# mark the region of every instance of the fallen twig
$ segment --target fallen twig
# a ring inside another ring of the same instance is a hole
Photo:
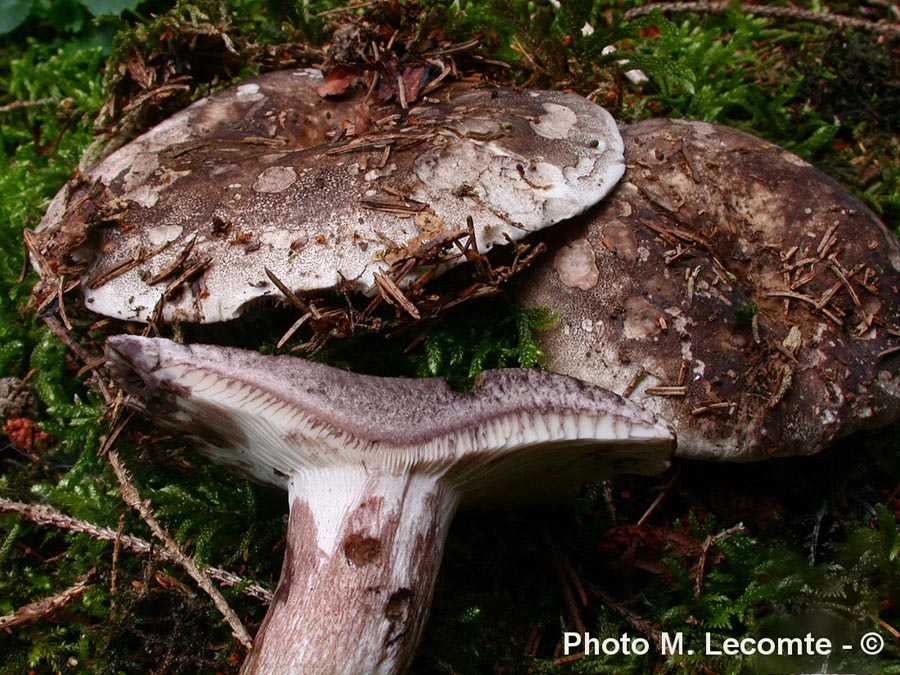
[[[784,7],[743,3],[737,8],[747,14],[798,21],[804,21],[846,29],[853,29],[885,35],[900,35],[900,22],[874,21],[826,12],[818,12],[792,7]],[[625,19],[629,20],[646,15],[655,10],[667,13],[723,14],[735,9],[735,5],[731,0],[723,1],[689,2],[658,2],[631,9],[625,13]]]
[[[16,110],[42,106],[45,105],[56,102],[56,99],[49,97],[28,101],[19,100],[0,106],[0,113],[12,112]]]
[[[660,491],[656,498],[637,523],[638,527],[644,524],[656,510],[675,484],[680,475],[680,467],[673,474],[669,481]]]
[[[116,601],[118,562],[124,536],[125,517],[120,512],[112,556],[110,578],[110,587],[109,591],[111,596],[110,609],[113,613],[116,608]]]
[[[155,546],[150,542],[135,536],[120,533],[112,528],[104,527],[66,515],[49,506],[27,504],[0,498],[0,513],[17,513],[42,526],[52,527],[74,533],[85,534],[99,540],[118,542],[119,546],[141,555],[146,555],[154,552],[165,560],[176,561],[170,552]],[[209,566],[202,569],[204,573],[224,586],[233,588],[243,584],[242,594],[258,599],[269,604],[272,599],[272,591],[258,583],[249,583],[244,579],[233,573],[218,567]]]
[[[64,343],[66,347],[84,363],[90,362],[94,360],[94,356],[78,342],[73,338],[58,319],[53,316],[45,316],[44,321],[48,328]],[[98,388],[108,405],[113,403],[114,399],[102,378],[98,377],[95,380]]]
[[[661,633],[659,629],[651,623],[630,610],[623,604],[617,601],[606,592],[595,586],[589,586],[590,593],[601,600],[604,604],[627,623],[644,636],[648,638],[655,644],[660,644],[661,638]]]
[[[162,541],[174,561],[178,563],[210,597],[216,607],[229,624],[236,638],[248,650],[252,649],[252,639],[236,613],[232,610],[218,589],[213,585],[208,576],[200,569],[195,561],[183,553],[177,543],[161,526],[150,511],[149,502],[142,500],[128,473],[115,450],[111,449],[106,454],[120,484],[120,492],[125,502],[139,513],[154,535]]]
[[[876,359],[880,360],[897,353],[900,352],[900,346],[889,348],[880,352],[876,355]]]
[[[708,535],[705,540],[702,546],[700,558],[697,567],[694,592],[695,596],[699,598],[702,592],[703,584],[709,552],[714,544],[721,542],[737,534],[746,532],[746,528],[740,524],[720,532],[715,535]]]
[[[551,536],[549,530],[544,528],[544,538],[551,552],[553,563],[564,597],[572,623],[580,634],[586,634],[586,629],[582,615],[581,608],[587,605],[587,596],[581,583],[574,571],[562,555]],[[576,598],[576,591],[579,596]]]
[[[271,280],[290,303],[304,314],[308,314],[317,320],[321,318],[321,315],[313,306],[309,305],[277,277],[267,266],[264,270],[268,278]]]
[[[13,614],[0,616],[0,629],[37,622],[80,598],[89,587],[88,580],[95,570],[91,570],[87,575],[80,577],[76,584],[56,595],[42,599],[19,608]]]

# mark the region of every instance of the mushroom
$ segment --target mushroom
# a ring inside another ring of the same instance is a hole
[[[268,74],[205,98],[123,147],[74,180],[59,193],[33,237],[32,258],[44,279],[39,296],[52,297],[63,278],[79,278],[88,309],[123,320],[206,323],[233,320],[258,299],[345,290],[376,294],[380,280],[396,262],[469,233],[479,253],[580,213],[602,198],[623,174],[622,141],[614,121],[604,109],[573,93],[484,88],[406,111],[389,107],[372,111],[357,98],[324,101],[314,92],[323,80],[319,71],[303,70]],[[399,271],[388,283],[403,288],[423,274],[432,275],[467,259],[459,252]]]
[[[324,99],[316,93],[323,81],[317,70],[271,73],[202,99],[75,177],[56,197],[36,232],[26,235],[31,257],[42,278],[35,292],[36,305],[45,308],[78,284],[88,310],[117,319],[150,323],[210,323],[234,320],[258,301],[286,299],[308,309],[303,297],[346,291],[390,295],[414,317],[416,307],[397,298],[399,291],[491,249],[581,213],[602,198],[624,173],[622,137],[608,112],[574,93],[457,87],[408,111],[389,106],[371,107],[358,95]],[[376,380],[285,357],[119,336],[107,346],[111,368],[135,405],[192,439],[212,456],[263,482],[288,488],[291,501],[288,553],[279,589],[245,673],[400,673],[409,661],[425,618],[446,530],[457,504],[511,491],[536,471],[542,479],[519,495],[522,499],[572,489],[586,479],[619,471],[658,472],[672,447],[671,431],[651,416],[607,393],[560,376],[519,370],[485,375],[471,395],[453,394],[441,381]]]
[[[285,558],[278,589],[242,672],[287,675],[382,675],[403,673],[411,659],[426,618],[447,529],[458,504],[491,500],[530,501],[572,492],[588,480],[623,472],[651,474],[664,470],[674,442],[670,429],[647,411],[607,391],[561,375],[526,368],[483,372],[470,394],[454,393],[441,379],[413,380],[358,375],[289,356],[273,356],[217,346],[181,345],[164,339],[118,336],[107,340],[107,359],[114,378],[129,395],[128,404],[184,436],[213,458],[256,480],[288,489],[290,509]]]
[[[549,306],[559,313],[559,322],[541,337],[548,367],[620,393],[671,423],[678,434],[678,456],[745,461],[777,455],[810,454],[859,429],[874,429],[900,418],[900,248],[896,238],[869,209],[833,180],[785,149],[737,130],[701,122],[649,120],[625,130],[627,172],[619,187],[600,207],[551,234],[552,259],[524,274],[514,296],[526,306]]]

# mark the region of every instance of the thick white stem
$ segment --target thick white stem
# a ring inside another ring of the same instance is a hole
[[[407,669],[426,620],[448,527],[459,501],[456,493],[432,476],[420,474],[394,475],[357,466],[304,471],[292,477],[289,488],[290,514],[286,551],[281,578],[270,609],[255,639],[255,645],[242,670],[242,675],[399,675]]]

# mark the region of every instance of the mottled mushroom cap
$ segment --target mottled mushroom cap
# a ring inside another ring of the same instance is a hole
[[[665,469],[675,441],[670,427],[645,410],[608,391],[566,376],[533,369],[507,369],[488,371],[479,376],[472,392],[453,392],[442,378],[414,379],[376,377],[357,374],[291,356],[265,356],[253,351],[205,345],[183,345],[161,338],[114,336],[107,341],[107,361],[114,379],[129,395],[128,404],[194,443],[212,459],[258,481],[285,489],[290,478],[306,471],[352,465],[393,474],[426,473],[457,488],[465,501],[524,502],[575,493],[586,482],[621,473],[655,474]]]
[[[560,317],[541,341],[550,369],[582,378],[626,396],[673,424],[678,434],[678,455],[734,461],[813,453],[855,430],[876,428],[897,419],[900,414],[900,252],[897,240],[868,208],[832,179],[784,149],[734,129],[697,122],[650,120],[625,130],[627,172],[621,184],[603,205],[554,233],[552,258],[524,274],[518,297],[525,305],[551,307]]]
[[[582,212],[602,198],[624,172],[621,140],[614,121],[604,109],[572,93],[479,89],[445,102],[425,104],[411,111],[371,112],[358,100],[332,102],[314,95],[322,75],[307,70],[267,75],[226,90],[196,104],[105,159],[61,192],[40,226],[37,262],[44,276],[66,272],[80,275],[87,308],[101,314],[138,322],[154,319],[207,323],[234,319],[257,298],[283,296],[272,277],[297,294],[337,290],[375,292],[375,276],[412,251],[465,232],[470,216],[480,253]],[[402,287],[422,272],[411,270],[395,282]],[[441,263],[442,268],[466,260],[461,253]]]

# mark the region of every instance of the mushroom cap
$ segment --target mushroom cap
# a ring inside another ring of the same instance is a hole
[[[130,396],[128,404],[189,439],[210,457],[258,481],[284,488],[296,474],[349,463],[391,473],[430,473],[456,487],[467,502],[502,495],[500,501],[524,501],[573,493],[587,481],[620,473],[655,474],[665,469],[675,441],[670,428],[649,412],[605,390],[563,375],[532,369],[506,369],[483,372],[470,393],[452,392],[443,379],[382,378],[357,374],[290,356],[264,356],[254,351],[203,345],[183,345],[161,338],[114,336],[107,341],[107,361],[113,377]]]
[[[701,122],[650,120],[625,129],[627,172],[618,188],[600,207],[551,234],[551,260],[522,275],[517,299],[527,306],[547,306],[559,312],[559,322],[542,336],[549,369],[578,377],[623,394],[673,424],[678,436],[678,456],[736,461],[815,452],[855,430],[876,428],[899,418],[900,409],[900,247],[895,236],[864,205],[839,184],[794,155],[770,143],[737,130]]]
[[[86,174],[69,182],[56,194],[38,228],[38,232],[59,228],[67,215],[66,211],[79,197],[85,182],[99,181],[103,186],[109,186],[116,178],[128,176],[131,182],[123,186],[125,193],[117,195],[121,200],[140,199],[139,194],[131,194],[152,169],[152,156],[167,148],[191,142],[221,138],[261,143],[265,139],[279,139],[297,148],[313,146],[328,142],[331,133],[345,122],[355,120],[359,98],[351,96],[329,100],[325,106],[316,90],[323,80],[322,72],[315,69],[296,69],[268,73],[200,99],[149,130],[86,170]]]
[[[266,270],[296,293],[350,290],[375,293],[375,276],[408,255],[465,233],[470,216],[480,253],[577,214],[599,201],[623,174],[622,143],[616,124],[604,109],[576,95],[559,92],[488,89],[471,91],[448,101],[423,105],[406,113],[395,108],[373,120],[359,99],[327,101],[314,94],[322,75],[308,70],[265,75],[204,99],[109,156],[60,192],[39,228],[41,252],[36,261],[44,277],[67,269],[80,275],[88,309],[125,320],[215,322],[236,318],[251,303],[266,296],[283,297]],[[466,260],[462,254],[440,260],[439,270]],[[401,288],[422,273],[413,269],[396,282]]]

